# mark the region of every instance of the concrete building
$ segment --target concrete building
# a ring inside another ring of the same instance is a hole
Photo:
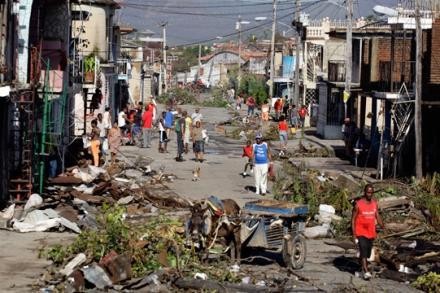
[[[72,71],[74,84],[73,89],[74,101],[72,107],[72,113],[74,117],[74,135],[80,135],[87,131],[91,121],[95,118],[98,113],[103,113],[105,106],[110,106],[112,117],[129,101],[128,86],[125,80],[118,78],[118,69],[125,64],[117,64],[120,54],[120,27],[114,23],[115,10],[120,8],[119,4],[112,0],[94,0],[85,2],[73,0],[71,4],[71,37],[73,45],[70,52],[70,56],[74,63]],[[103,97],[100,106],[94,115],[88,115],[91,98],[97,89],[101,89]]]
[[[116,61],[120,53],[119,45],[120,41],[119,27],[113,23],[115,10],[120,6],[113,0],[92,0],[85,2],[70,0],[53,1],[49,0],[33,0],[11,1],[0,1],[0,20],[1,26],[0,49],[0,135],[5,138],[0,144],[1,153],[0,158],[1,175],[0,186],[0,205],[8,197],[19,199],[26,197],[33,191],[41,192],[48,173],[47,167],[49,158],[58,165],[54,172],[59,172],[65,168],[67,148],[76,142],[77,135],[82,135],[87,129],[87,114],[91,93],[100,88],[105,95],[101,105],[117,105],[121,100],[121,92]],[[90,83],[85,84],[84,58],[93,55],[93,77]]]
[[[243,72],[248,72],[253,74],[262,75],[266,74],[267,58],[267,53],[243,47],[240,53],[236,45],[227,44],[217,48],[216,47],[214,53],[201,57],[201,65],[192,66],[190,72],[186,73],[179,73],[177,76],[178,83],[192,83],[200,80],[206,87],[218,86],[229,82],[228,71],[232,69],[238,69],[239,63]]]
[[[125,35],[122,41],[122,55],[129,60],[131,67],[131,73],[128,80],[129,86],[130,98],[131,104],[136,104],[139,102],[148,102],[151,96],[157,96],[159,93],[159,78],[161,70],[163,45],[163,38],[153,38],[154,32],[148,31],[136,31]],[[169,66],[167,73],[171,74]],[[166,79],[171,80],[170,74]]]
[[[14,156],[15,148],[11,148],[12,139],[10,135],[13,127],[12,122],[15,112],[15,104],[13,100],[15,93],[15,85],[17,77],[16,66],[17,51],[16,49],[18,41],[17,26],[18,20],[17,16],[18,12],[18,3],[9,0],[0,2],[0,137],[2,138],[0,141],[0,208],[4,208],[9,197],[9,185],[11,174],[19,167],[10,159]]]
[[[351,117],[359,129],[359,135],[364,136],[368,146],[369,163],[376,165],[381,176],[400,175],[412,175],[414,168],[414,154],[415,148],[414,125],[415,37],[413,12],[401,9],[399,19],[404,22],[383,25],[365,24],[364,20],[357,21],[353,31],[353,80],[350,97],[347,103],[347,116]],[[324,39],[321,73],[317,77],[317,86],[319,90],[319,108],[318,133],[326,138],[337,138],[342,136],[341,127],[344,114],[343,90],[345,78],[345,61],[344,54],[346,26],[331,25],[327,35]],[[439,110],[438,94],[440,81],[437,59],[440,53],[437,49],[440,42],[440,23],[434,19],[432,11],[422,11],[423,33],[423,65],[422,69],[423,81],[422,95],[423,135],[423,154],[425,171],[431,173],[439,170],[440,161],[438,153],[439,141],[438,135],[432,125],[438,124]]]

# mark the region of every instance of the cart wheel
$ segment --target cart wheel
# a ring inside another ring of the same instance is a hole
[[[298,235],[291,239],[285,239],[283,242],[283,248],[282,252],[283,256],[283,260],[286,266],[290,266],[293,269],[298,269],[302,268],[305,262],[306,256],[306,244],[305,239],[302,235]]]

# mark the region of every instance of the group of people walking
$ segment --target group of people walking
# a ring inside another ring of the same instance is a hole
[[[100,166],[100,158],[105,157],[110,154],[113,162],[115,159],[116,153],[118,150],[121,143],[121,136],[117,121],[116,120],[113,124],[111,119],[110,108],[106,106],[104,114],[100,113],[97,116],[97,118],[91,121],[91,131],[89,137],[89,143],[85,145],[88,146],[89,144],[91,154],[93,159],[93,166]]]
[[[172,106],[168,106],[166,110],[157,115],[157,105],[153,97],[151,101],[144,106],[142,102],[138,102],[138,106],[129,110],[126,106],[121,109],[117,115],[116,119],[113,124],[110,113],[110,108],[106,106],[104,114],[99,113],[96,119],[91,121],[91,130],[88,136],[88,140],[85,145],[89,149],[94,166],[99,166],[103,158],[106,163],[109,153],[114,163],[116,154],[122,144],[127,144],[136,145],[142,148],[151,148],[154,132],[157,131],[159,135],[158,148],[158,153],[168,153],[168,144],[173,129],[176,137],[177,152],[176,161],[180,162],[184,161],[183,154],[188,154],[191,144],[195,155],[195,160],[199,162],[204,162],[204,145],[207,138],[207,134],[202,125],[203,116],[200,112],[200,108],[197,107],[192,115],[188,115],[187,111],[174,110]]]
[[[190,117],[187,111],[175,111],[174,113],[170,107],[165,115],[169,117],[165,127],[170,133],[173,124],[176,135],[177,147],[177,152],[176,161],[180,162],[184,161],[183,154],[188,154],[190,145],[192,144],[195,156],[195,160],[199,162],[203,162],[204,148],[206,137],[206,131],[202,127],[202,122],[203,116],[200,112],[200,108],[196,107],[194,112]],[[171,122],[175,119],[174,123]]]

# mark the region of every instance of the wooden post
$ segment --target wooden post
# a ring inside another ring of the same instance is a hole
[[[277,0],[273,0],[273,16],[272,29],[271,46],[271,50],[270,55],[271,53],[270,64],[270,75],[269,94],[269,98],[273,98],[274,80],[275,72],[274,65],[275,45],[276,22],[276,8]]]
[[[353,8],[353,0],[346,0],[347,10],[347,19],[346,42],[346,57],[345,66],[346,76],[344,92],[344,112],[346,118],[347,116],[347,103],[350,96],[351,85],[352,77],[352,30]]]
[[[296,30],[297,31],[296,40],[296,46],[295,67],[295,81],[294,92],[294,96],[293,100],[298,109],[300,108],[299,87],[300,83],[299,74],[299,60],[301,39],[301,35],[297,28]],[[299,0],[295,0],[295,18],[297,25],[300,21],[300,4]]]
[[[415,153],[416,175],[417,179],[421,179],[423,176],[423,164],[422,131],[422,65],[422,33],[420,9],[420,0],[415,0],[415,10],[416,32],[416,59],[415,96],[415,131],[416,155]]]
[[[167,53],[166,36],[166,32],[167,22],[162,24],[163,32],[162,34],[163,38],[163,72],[164,76],[163,85],[161,83],[161,87],[163,87],[163,92],[166,93],[167,91],[167,86],[168,88],[167,81],[168,74],[167,71]]]
[[[242,22],[241,17],[239,14],[237,26],[238,30],[238,65],[237,82],[237,94],[240,90],[241,76],[241,20]]]

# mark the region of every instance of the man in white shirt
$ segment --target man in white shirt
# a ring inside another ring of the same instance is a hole
[[[200,112],[200,108],[198,107],[194,109],[196,110],[195,111],[191,116],[192,122],[194,126],[197,121],[198,121],[202,122],[203,116]]]
[[[127,107],[125,107],[119,112],[118,117],[118,126],[120,129],[122,137],[123,136],[125,136],[125,132],[127,127],[127,123],[126,121],[127,117],[126,113],[127,111]]]
[[[102,120],[103,126],[106,130],[107,133],[109,129],[112,128],[112,123],[110,111],[110,107],[106,106],[105,109],[105,111],[103,115],[103,122]]]
[[[104,147],[104,143],[107,137],[107,130],[104,123],[103,116],[100,112],[97,116],[97,126],[100,132],[99,136],[100,140],[100,149],[103,154],[106,155],[107,148],[106,150]],[[108,144],[107,145],[108,147]]]

